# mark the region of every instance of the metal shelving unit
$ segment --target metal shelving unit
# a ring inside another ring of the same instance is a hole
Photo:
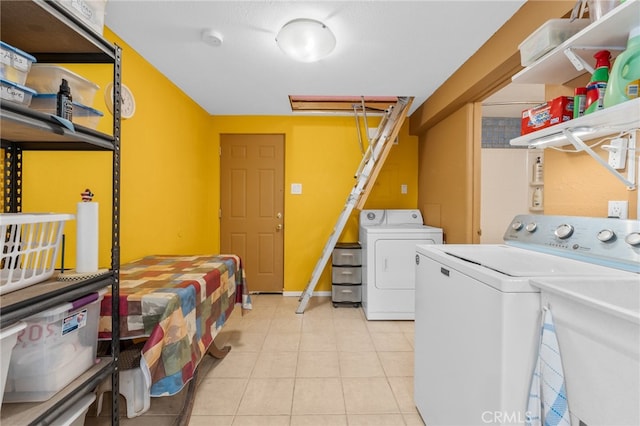
[[[121,94],[121,47],[111,43],[55,2],[42,0],[0,2],[0,23],[3,41],[35,56],[39,63],[100,63],[113,65],[114,106],[112,134],[107,134],[80,126],[70,130],[48,115],[5,101],[0,102],[0,132],[1,146],[4,152],[4,212],[20,212],[22,197],[21,178],[23,150],[56,151],[112,151],[112,250],[111,267],[107,273],[86,280],[66,282],[53,279],[0,296],[0,329],[29,316],[106,287],[111,287],[113,299],[112,310],[112,357],[100,359],[98,363],[47,401],[40,403],[4,404],[0,417],[0,424],[49,424],[102,381],[111,376],[113,401],[112,424],[118,425],[118,378],[117,363],[119,355],[119,276],[120,260],[119,239],[120,207],[120,116]]]

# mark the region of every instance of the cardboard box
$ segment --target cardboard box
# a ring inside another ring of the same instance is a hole
[[[523,135],[555,125],[569,120],[573,118],[573,97],[562,96],[529,109],[522,111],[521,128],[521,135]]]

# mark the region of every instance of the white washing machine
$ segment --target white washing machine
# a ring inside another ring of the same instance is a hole
[[[552,277],[576,278],[583,277],[599,277],[608,281],[638,279],[640,270],[640,221],[556,216],[517,215],[505,233],[503,245],[419,245],[415,256],[416,268],[416,295],[414,397],[417,408],[425,423],[431,426],[447,425],[524,424],[530,383],[539,336],[541,300],[539,288],[531,285],[531,281]]]
[[[367,320],[413,320],[415,309],[415,275],[414,258],[417,244],[442,244],[442,229],[424,225],[420,210],[409,209],[391,209],[389,210],[362,210],[360,214],[359,238],[362,249],[362,306]]]

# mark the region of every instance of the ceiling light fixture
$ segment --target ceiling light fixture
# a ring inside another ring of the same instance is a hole
[[[276,36],[276,41],[280,49],[286,54],[297,61],[304,62],[315,62],[325,57],[331,53],[335,47],[336,43],[335,37],[329,28],[321,22],[310,19],[296,19],[285,24]]]

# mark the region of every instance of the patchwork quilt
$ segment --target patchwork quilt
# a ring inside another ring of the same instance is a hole
[[[158,256],[150,256],[120,266],[120,339],[148,338],[142,350],[141,367],[151,389],[151,396],[173,395],[180,391],[191,379],[198,364],[233,310],[237,303],[244,309],[251,309],[251,302],[245,282],[245,275],[240,257],[233,255],[183,256]],[[99,339],[111,339],[112,294],[107,293],[101,303]]]

